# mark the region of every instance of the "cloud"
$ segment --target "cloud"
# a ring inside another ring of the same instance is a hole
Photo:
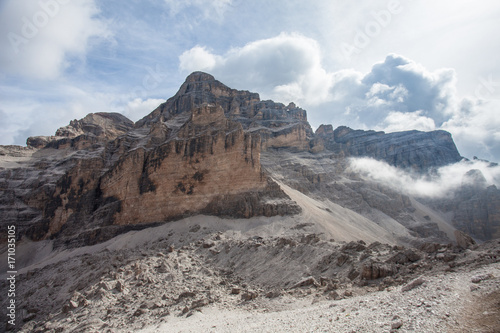
[[[7,88],[0,86],[1,90],[6,90],[10,95],[2,104],[3,113],[0,114],[3,126],[0,126],[0,135],[3,144],[24,144],[29,136],[40,136],[53,135],[58,128],[66,125],[73,119],[80,119],[92,112],[123,112],[125,108],[121,105],[113,106],[113,102],[118,99],[116,95],[102,92],[89,91],[61,83],[48,86],[39,95],[36,90],[28,90],[21,88]]]
[[[124,112],[122,112],[125,116],[134,121],[137,121],[157,108],[157,107],[166,100],[162,99],[145,99],[137,98],[127,103],[126,108]]]
[[[204,47],[200,46],[196,46],[191,49],[184,52],[179,56],[180,64],[180,69],[185,72],[204,71],[211,71],[216,65],[218,61],[218,57],[210,52]]]
[[[0,20],[0,47],[2,51],[0,55],[0,68],[6,73],[40,79],[55,79],[66,69],[71,66],[71,61],[85,55],[91,43],[92,37],[110,37],[105,24],[97,18],[99,11],[94,0],[77,0],[73,1],[63,0],[29,0],[23,1],[7,0],[1,5]]]
[[[458,78],[454,69],[443,68],[432,71],[412,60],[398,54],[390,54],[381,62],[374,64],[369,72],[363,73],[350,69],[331,71],[324,67],[321,47],[314,39],[295,33],[282,33],[275,37],[255,41],[238,48],[233,48],[222,54],[217,54],[206,47],[198,45],[184,52],[179,58],[181,71],[188,72],[199,70],[208,71],[221,81],[232,87],[259,92],[263,98],[286,103],[293,101],[309,111],[309,118],[313,126],[325,123],[390,132],[416,129],[426,131],[441,129],[450,131],[455,138],[461,154],[470,158],[477,152],[481,158],[500,160],[500,147],[499,118],[495,116],[495,106],[477,98],[468,100],[459,97],[456,88]],[[483,90],[494,86],[488,81]]]
[[[451,195],[461,186],[465,184],[469,184],[470,178],[466,177],[467,172],[474,170],[480,171],[486,181],[485,186],[492,185],[500,186],[500,166],[491,164],[487,162],[479,160],[469,161],[464,160],[457,163],[442,167],[432,174],[424,175],[409,172],[392,166],[384,162],[375,160],[370,158],[349,158],[349,165],[351,170],[358,173],[364,178],[374,182],[379,183],[412,196],[428,198],[443,198]]]
[[[272,98],[279,101],[294,100],[298,102],[307,100],[317,104],[323,102],[328,96],[328,89],[331,83],[331,76],[322,66],[322,58],[320,46],[315,40],[296,33],[283,33],[275,37],[255,41],[238,48],[233,48],[223,55],[214,54],[202,46],[196,46],[186,51],[179,57],[181,70],[188,72],[199,70],[208,70],[218,78],[230,86],[257,91],[267,98]]]
[[[428,117],[422,116],[422,111],[408,112],[403,112],[391,111],[385,118],[381,123],[373,128],[377,130],[382,130],[388,132],[393,132],[404,131],[409,129],[413,129],[423,131],[432,131],[436,129],[435,123],[433,119]]]
[[[456,80],[454,71],[450,69],[443,69],[432,72],[411,60],[399,55],[389,54],[383,62],[375,64],[367,74],[351,71],[344,71],[339,75],[333,75],[336,79],[330,87],[329,93],[332,97],[328,106],[335,111],[336,116],[340,116],[341,120],[362,128],[375,128],[390,131],[408,129],[416,129],[408,126],[417,126],[417,129],[430,130],[441,126],[447,119],[455,114],[456,96],[455,86]]]
[[[500,108],[500,101],[496,100],[484,101],[466,98],[462,100],[458,107],[458,113],[443,124],[442,128],[452,133],[457,146],[463,151],[468,153],[468,156],[476,156],[496,161],[500,161],[500,119],[497,113]]]
[[[184,12],[189,12],[189,16],[192,18],[201,18],[206,20],[219,21],[223,19],[226,12],[230,7],[232,3],[232,0],[185,0],[181,1],[175,0],[164,0],[169,7],[171,16],[177,16]],[[198,22],[194,21],[193,23],[195,24]]]

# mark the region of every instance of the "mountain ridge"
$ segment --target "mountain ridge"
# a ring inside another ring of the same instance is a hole
[[[383,186],[363,181],[359,175],[352,176],[348,163],[348,157],[373,157],[394,166],[424,173],[457,162],[462,159],[449,133],[442,131],[425,132],[413,131],[390,133],[356,130],[341,126],[334,130],[331,125],[321,125],[314,133],[307,119],[307,112],[292,103],[288,105],[271,101],[262,101],[258,94],[229,88],[207,73],[195,72],[188,76],[176,94],[135,124],[122,115],[103,113],[91,114],[58,130],[55,136],[27,138],[27,148],[1,147],[4,158],[0,167],[0,180],[3,194],[0,209],[6,217],[4,223],[17,223],[20,227],[19,236],[35,240],[54,239],[61,244],[92,244],[104,241],[121,232],[198,214],[205,214],[233,218],[250,218],[256,216],[280,216],[304,214],[303,209],[289,197],[275,180],[282,181],[296,190],[341,205],[369,219],[376,225],[401,225],[405,228],[400,235],[402,242],[413,242],[425,239],[442,242],[450,241],[440,227],[444,222],[429,221],[417,215],[409,197]],[[462,213],[461,230],[483,238],[489,236],[466,227],[478,219]],[[481,216],[500,207],[496,200],[478,208]],[[493,235],[497,235],[496,218],[479,222],[493,227]],[[451,207],[449,202],[433,208]],[[277,156],[290,161],[285,166]],[[261,156],[266,160],[262,169]]]

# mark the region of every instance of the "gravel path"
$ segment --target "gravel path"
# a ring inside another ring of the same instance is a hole
[[[333,332],[428,332],[500,332],[500,264],[498,263],[469,272],[460,272],[443,275],[420,277],[426,282],[406,292],[400,287],[337,301],[324,301],[312,304],[310,298],[306,300],[295,300],[285,297],[275,300],[275,307],[287,306],[291,309],[276,312],[272,311],[253,310],[247,311],[241,309],[227,310],[220,310],[215,307],[207,308],[187,318],[181,317],[170,317],[168,322],[156,327],[148,327],[141,331],[145,333],[158,332]]]

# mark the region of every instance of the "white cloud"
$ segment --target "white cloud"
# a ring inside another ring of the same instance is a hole
[[[436,129],[436,127],[433,119],[421,115],[422,113],[421,111],[409,112],[401,112],[393,111],[388,114],[381,124],[377,125],[374,129],[382,130],[388,132],[393,132],[404,131],[409,129],[413,129],[423,131],[432,131]]]
[[[468,99],[464,99],[458,107],[458,113],[443,124],[442,129],[446,130],[453,134],[454,139],[457,145],[462,151],[467,152],[467,157],[476,156],[496,161],[500,161],[500,117],[498,117],[498,110],[500,110],[500,101],[494,100],[486,102]]]
[[[181,1],[177,0],[164,0],[168,6],[170,10],[170,15],[175,16],[185,11],[191,11],[195,10],[199,12],[202,18],[207,20],[220,21],[222,20],[226,12],[230,7],[232,3],[232,0],[185,0]],[[194,13],[190,13],[192,18]],[[199,15],[194,14],[194,18]],[[198,22],[192,22],[195,24]]]
[[[416,129],[426,131],[441,129],[450,131],[455,138],[461,154],[470,158],[478,151],[479,157],[500,160],[499,124],[492,107],[478,101],[469,104],[459,97],[456,88],[457,81],[455,70],[444,68],[430,71],[421,64],[399,55],[389,54],[384,61],[374,64],[367,74],[350,69],[337,71],[327,71],[322,62],[322,49],[315,40],[296,33],[282,33],[276,37],[254,41],[242,47],[231,49],[220,56],[202,46],[196,46],[180,55],[180,69],[184,71],[207,70],[218,79],[232,87],[259,92],[264,99],[268,98],[285,103],[294,101],[309,111],[309,117],[314,127],[325,122],[365,129],[375,129],[390,132]]]
[[[191,49],[184,52],[179,56],[180,64],[180,69],[185,72],[204,71],[210,71],[216,66],[217,62],[217,56],[208,51],[205,47],[196,46]]]
[[[439,168],[434,175],[425,175],[413,173],[391,166],[384,162],[368,158],[350,158],[349,165],[352,170],[367,179],[384,185],[412,196],[432,198],[438,198],[450,195],[463,184],[467,184],[468,178],[464,177],[469,170],[477,170],[481,172],[486,181],[486,186],[491,185],[500,186],[500,166],[493,166],[486,162],[478,160],[470,161],[463,161],[450,165]]]
[[[69,58],[84,57],[92,37],[108,37],[109,35],[103,22],[95,17],[99,12],[94,0],[76,0],[72,1],[64,0],[28,0],[24,1],[8,0],[2,4],[0,15],[0,47],[2,51],[0,55],[0,68],[7,73],[40,79],[55,79],[70,65]]]
[[[124,115],[133,121],[137,121],[157,108],[160,104],[166,101],[163,99],[145,99],[137,98],[127,103],[125,111],[123,113]]]
[[[180,57],[180,69],[185,71],[202,70],[208,70],[218,78],[231,86],[259,91],[266,98],[271,98],[281,101],[293,100],[297,102],[308,100],[311,104],[324,102],[329,96],[328,90],[332,82],[331,75],[322,66],[322,58],[320,46],[315,40],[296,33],[283,33],[275,37],[256,41],[239,48],[233,48],[223,55],[215,55],[203,47],[197,46],[184,52]]]

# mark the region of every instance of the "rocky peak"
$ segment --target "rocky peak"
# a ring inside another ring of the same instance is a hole
[[[109,139],[113,139],[120,135],[125,133],[134,127],[134,123],[120,113],[106,113],[102,112],[100,113],[91,113],[82,119],[71,121],[69,125],[59,128],[56,132],[56,136],[75,137],[84,134],[89,133]]]
[[[200,82],[215,81],[215,77],[207,73],[199,71],[195,71],[186,77],[185,82],[189,83],[194,82]]]
[[[109,113],[101,112],[99,113],[91,113],[79,120],[72,120],[69,125],[60,128],[56,131],[55,136],[43,136],[31,137],[27,139],[27,145],[36,148],[41,148],[46,147],[57,148],[71,146],[75,146],[81,148],[87,144],[92,144],[102,140],[103,142],[114,139],[126,133],[134,128],[134,123],[120,113]]]
[[[467,171],[463,177],[462,180],[462,187],[466,187],[471,186],[475,188],[483,189],[487,187],[487,183],[486,179],[481,171],[477,169],[472,169],[468,171]]]
[[[239,91],[228,87],[215,79],[212,75],[201,72],[194,72],[187,77],[185,81],[181,86],[176,95],[169,99],[150,114],[137,122],[135,126],[140,127],[148,126],[152,123],[160,121],[166,121],[179,114],[193,110],[205,104],[220,105],[226,115],[235,114],[239,114],[241,108],[248,107],[250,104],[261,101],[257,93],[251,93],[247,91]]]
[[[319,126],[315,133],[316,136],[323,137],[329,137],[333,136],[334,132],[333,131],[333,126],[328,124],[329,125],[325,125],[323,124]]]

